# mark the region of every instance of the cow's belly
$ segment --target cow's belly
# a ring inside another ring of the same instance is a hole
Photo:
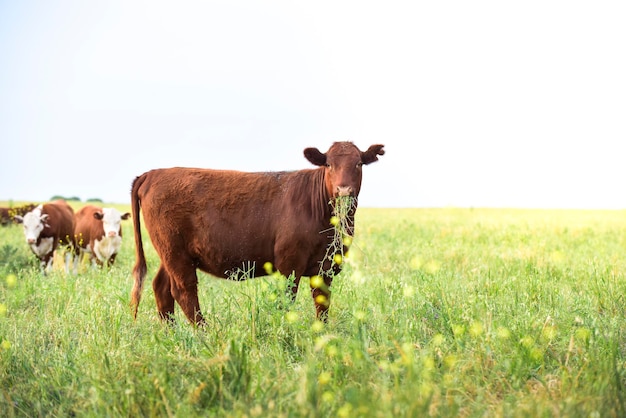
[[[104,237],[100,240],[94,240],[93,252],[100,261],[105,262],[109,260],[113,254],[117,254],[121,246],[122,239],[119,235],[115,237]]]
[[[273,255],[269,252],[259,252],[251,251],[244,253],[239,253],[236,251],[229,252],[222,249],[215,250],[198,260],[199,262],[198,268],[217,277],[228,278],[239,280],[249,278],[263,276],[266,274],[262,266],[267,262],[273,262]]]
[[[53,236],[48,238],[41,238],[39,245],[35,244],[31,244],[30,247],[33,253],[40,258],[42,258],[49,254],[53,251],[53,246],[54,240]]]
[[[311,244],[310,240],[303,239],[296,236],[284,237],[280,240],[269,235],[261,239],[240,240],[236,242],[226,239],[219,245],[205,246],[205,252],[199,257],[200,263],[198,267],[202,270],[215,276],[239,280],[248,278],[264,276],[268,274],[266,268],[271,266],[271,271],[278,271],[287,276],[295,272],[299,274],[313,275],[319,273],[319,263],[323,257],[324,251],[318,248],[318,243]],[[313,255],[320,253],[319,258]]]

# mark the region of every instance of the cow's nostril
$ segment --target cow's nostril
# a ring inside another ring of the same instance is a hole
[[[352,193],[352,188],[349,186],[338,186],[337,189],[337,195],[340,196],[350,196]]]
[[[108,234],[109,237],[114,237],[118,234],[114,231],[109,231]]]

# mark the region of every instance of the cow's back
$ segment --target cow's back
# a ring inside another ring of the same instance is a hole
[[[73,243],[74,227],[74,212],[70,205],[66,202],[62,200],[52,202],[42,205],[42,215],[47,214],[48,218],[45,224],[46,224],[40,236],[47,237],[56,237],[65,244]]]

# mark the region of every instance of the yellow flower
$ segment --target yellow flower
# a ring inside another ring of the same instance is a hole
[[[315,297],[315,301],[317,304],[326,306],[328,303],[328,299],[325,295],[321,294]]]
[[[298,318],[298,314],[296,312],[290,311],[286,313],[285,318],[288,323],[292,323],[296,322]]]
[[[457,362],[457,356],[456,356],[453,354],[448,354],[443,358],[443,362],[445,366],[449,369],[453,369]]]
[[[316,352],[320,351],[325,348],[325,347],[329,342],[332,338],[328,335],[322,335],[314,339],[314,348]]]
[[[431,383],[424,381],[419,387],[418,392],[422,397],[426,398],[430,397],[431,394],[433,390]]]
[[[534,346],[535,341],[534,340],[531,336],[524,336],[519,341],[522,346],[528,349],[529,349]]]
[[[5,350],[9,350],[11,347],[11,343],[9,341],[5,340],[4,339],[0,345],[1,348]]]
[[[555,326],[547,326],[545,327],[544,327],[541,333],[541,337],[542,341],[547,342],[554,340],[558,334]]]
[[[324,324],[322,321],[318,320],[317,320],[312,324],[311,329],[315,332],[321,332],[324,328]]]
[[[352,415],[352,411],[353,407],[350,403],[346,403],[337,410],[337,415],[340,417],[348,417]]]
[[[412,298],[415,294],[415,289],[413,286],[409,285],[405,285],[403,289],[403,296],[406,298]]]
[[[459,337],[463,335],[465,331],[465,329],[463,325],[453,325],[452,328],[453,333],[455,337]]]
[[[330,403],[334,401],[335,397],[335,395],[330,391],[325,391],[322,395],[322,401],[325,403]]]
[[[420,256],[415,256],[410,260],[409,265],[412,270],[420,270],[424,263]]]
[[[507,328],[503,327],[499,327],[496,332],[497,337],[504,340],[509,339],[511,334],[509,330]]]
[[[359,321],[362,321],[366,319],[366,312],[362,311],[359,310],[354,313],[354,317]]]
[[[444,344],[445,340],[445,336],[439,333],[434,336],[433,337],[431,342],[433,346],[438,347]]]
[[[334,263],[338,265],[341,265],[343,261],[343,258],[341,254],[335,254],[333,258]]]
[[[318,383],[321,385],[325,385],[329,383],[331,379],[331,374],[328,372],[322,372],[318,377]]]
[[[537,347],[533,347],[530,351],[530,355],[531,359],[538,362],[542,362],[543,360],[543,352]]]
[[[261,405],[257,405],[251,409],[250,408],[250,412],[251,416],[256,417],[263,415],[263,408]]]
[[[12,288],[16,286],[17,282],[17,277],[13,274],[9,274],[6,278],[7,287],[10,288]]]
[[[435,260],[430,260],[424,265],[424,269],[427,273],[431,274],[435,274],[439,271],[441,267],[441,263],[439,261]]]
[[[334,345],[328,345],[326,348],[326,354],[330,357],[336,357],[338,353],[338,350],[336,346]]]
[[[484,330],[483,326],[484,325],[480,322],[477,321],[472,323],[469,329],[469,333],[475,338],[481,336]]]
[[[330,224],[333,226],[337,226],[339,224],[340,220],[337,216],[332,216],[330,219]]]
[[[591,331],[587,328],[582,327],[575,330],[575,338],[580,341],[586,343],[588,342],[591,336]]]
[[[317,275],[310,277],[310,286],[313,288],[320,288],[324,286],[324,282],[322,277],[318,275]]]
[[[435,367],[435,362],[433,358],[428,356],[422,358],[422,365],[424,370],[427,371],[432,371]]]

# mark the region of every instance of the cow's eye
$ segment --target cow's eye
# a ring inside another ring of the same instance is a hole
[[[358,162],[356,166],[357,168],[361,168],[363,164],[363,162]]]

